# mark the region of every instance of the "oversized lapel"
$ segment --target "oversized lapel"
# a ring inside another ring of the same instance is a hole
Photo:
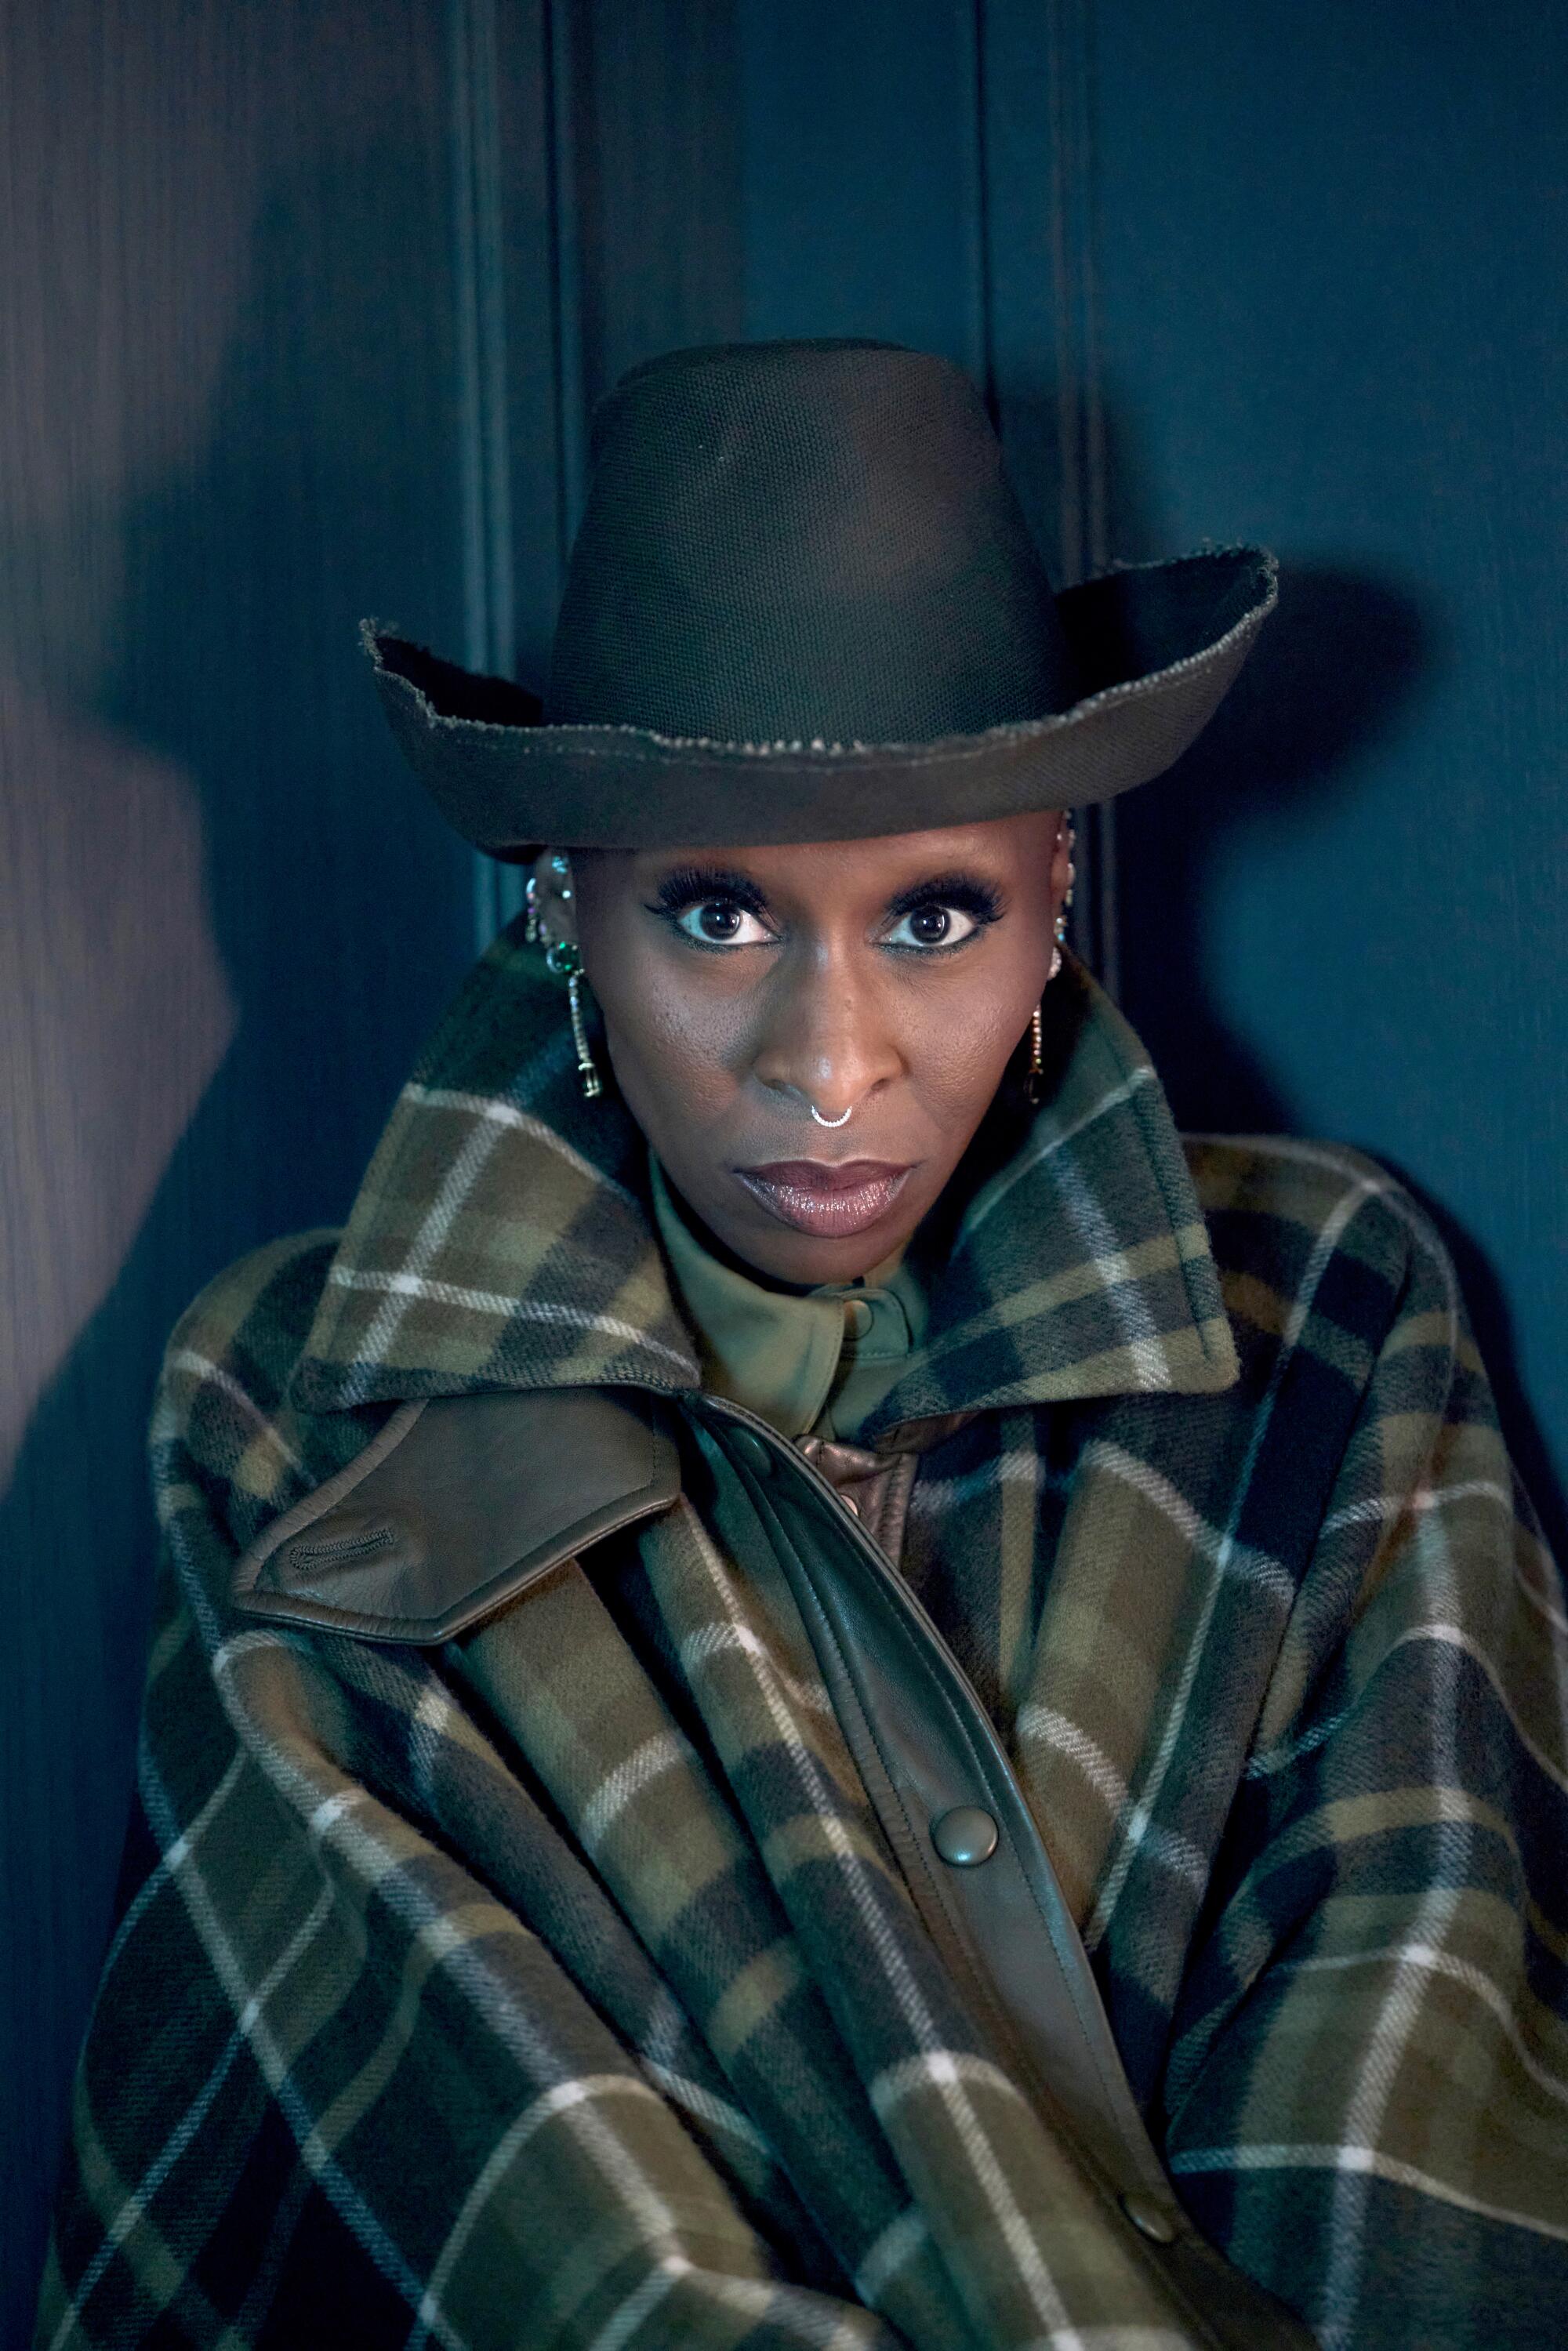
[[[1002,1129],[1009,1147],[998,1152],[998,1122],[977,1139],[965,1206],[944,1263],[934,1269],[926,1346],[868,1423],[864,1439],[952,1413],[1151,1393],[1207,1394],[1231,1386],[1238,1374],[1235,1351],[1201,1211],[1163,1091],[1139,1040],[1082,966],[1069,963],[1047,998],[1047,1097],[1030,1121]]]
[[[585,1105],[578,1092],[564,996],[512,925],[475,967],[402,1093],[356,1198],[291,1386],[291,1401],[306,1411],[492,1391],[626,1384],[668,1393],[696,1386],[700,1374],[692,1340],[675,1309],[653,1228],[642,1134],[613,1096]]]

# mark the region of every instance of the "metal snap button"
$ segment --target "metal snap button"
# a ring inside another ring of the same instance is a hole
[[[1180,2220],[1176,2210],[1151,2194],[1140,2191],[1128,2191],[1121,2199],[1124,2212],[1131,2222],[1147,2240],[1160,2246],[1170,2246],[1180,2233]]]
[[[999,1834],[997,1823],[989,1813],[977,1806],[959,1805],[944,1813],[934,1823],[931,1832],[933,1844],[939,1856],[951,1866],[959,1867],[975,1866],[987,1861],[998,1848]]]
[[[742,1427],[733,1431],[733,1442],[735,1450],[746,1466],[759,1477],[770,1475],[773,1464],[772,1455],[765,1441],[750,1429]]]
[[[867,1301],[856,1298],[847,1301],[845,1309],[845,1320],[847,1331],[852,1338],[858,1340],[866,1336],[872,1329],[873,1318],[873,1309]]]

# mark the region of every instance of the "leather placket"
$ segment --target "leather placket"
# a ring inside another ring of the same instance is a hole
[[[924,1923],[967,2005],[1051,2130],[1073,2150],[1103,2199],[1107,2223],[1126,2254],[1161,2277],[1189,2343],[1214,2351],[1310,2351],[1313,2339],[1293,2314],[1210,2247],[1182,2213],[1139,2114],[1084,1949],[1019,1783],[970,1682],[872,1530],[859,1496],[885,1479],[894,1463],[863,1454],[876,1468],[860,1477],[856,1448],[786,1441],[757,1416],[706,1397],[700,1416],[721,1440],[786,1575],[862,1779]],[[932,1834],[955,1811],[975,1809],[996,1828],[995,1846],[977,1866],[946,1867]]]

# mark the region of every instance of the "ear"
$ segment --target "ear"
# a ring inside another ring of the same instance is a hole
[[[540,852],[529,869],[536,886],[538,909],[546,942],[577,941],[576,892],[570,857],[564,852],[548,847]]]
[[[1076,837],[1070,810],[1060,811],[1057,833],[1051,863],[1050,885],[1053,923],[1071,904],[1075,878],[1074,852]]]

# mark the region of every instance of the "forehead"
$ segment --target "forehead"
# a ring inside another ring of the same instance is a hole
[[[640,883],[683,867],[742,874],[770,892],[897,889],[923,877],[969,872],[999,876],[1048,859],[1058,831],[1059,812],[1049,810],[914,832],[831,842],[694,848],[689,846],[622,853],[629,876]]]

